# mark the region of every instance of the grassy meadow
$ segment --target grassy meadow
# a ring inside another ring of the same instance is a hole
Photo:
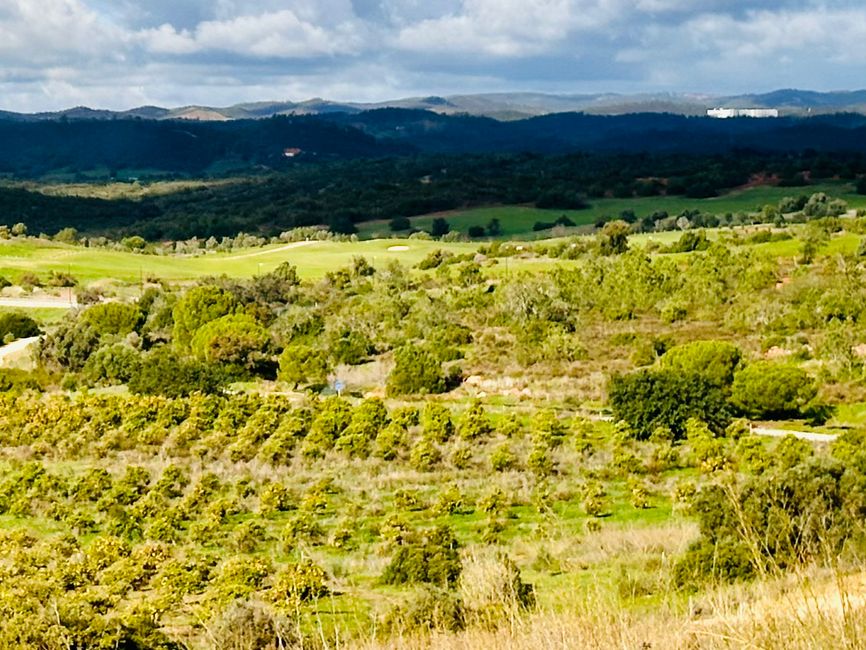
[[[538,239],[550,236],[550,231],[533,232],[535,222],[553,222],[563,214],[575,223],[577,227],[591,225],[604,218],[617,218],[624,210],[632,210],[639,217],[662,211],[674,216],[685,210],[698,210],[715,215],[758,212],[766,204],[776,205],[782,198],[820,192],[847,201],[851,210],[866,207],[866,196],[857,194],[850,183],[823,183],[802,187],[759,186],[736,190],[717,197],[702,199],[672,196],[591,199],[589,208],[584,210],[545,210],[524,206],[499,206],[450,211],[439,214],[410,218],[413,228],[428,231],[435,217],[445,218],[453,230],[466,233],[471,226],[486,227],[493,218],[499,219],[502,227],[502,237],[514,239]],[[387,221],[359,222],[359,236],[363,238],[378,238],[391,236]]]

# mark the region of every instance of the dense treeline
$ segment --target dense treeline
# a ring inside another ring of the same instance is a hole
[[[9,223],[24,222],[32,232],[54,232],[69,225],[87,234],[141,235],[150,240],[233,235],[241,231],[272,236],[293,228],[324,224],[336,232],[353,232],[355,223],[377,219],[393,219],[470,206],[497,204],[530,204],[549,209],[581,209],[599,197],[626,197],[666,194],[701,198],[714,196],[758,176],[774,178],[782,185],[801,186],[812,180],[838,178],[854,180],[866,172],[866,158],[860,154],[830,155],[815,152],[784,155],[739,152],[730,155],[640,154],[576,154],[556,156],[521,154],[495,155],[431,155],[325,162],[291,165],[285,171],[214,186],[203,185],[171,194],[132,201],[49,196],[21,189],[0,188],[0,211]]]
[[[226,122],[158,121],[135,119],[24,122],[0,120],[0,172],[22,178],[37,178],[51,173],[122,172],[126,175],[177,174],[223,174],[230,170],[249,171],[263,165],[275,169],[289,164],[283,157],[284,148],[303,149],[307,158],[349,158],[428,153],[511,153],[528,151],[550,155],[576,151],[722,153],[746,148],[767,151],[863,151],[866,146],[866,119],[859,115],[834,115],[805,119],[787,118],[772,120],[719,120],[660,114],[605,116],[563,113],[510,122],[462,115],[448,116],[418,110],[384,109],[351,115],[338,113],[314,116],[280,116],[263,120],[243,120]]]

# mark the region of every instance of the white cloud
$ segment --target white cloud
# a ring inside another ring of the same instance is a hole
[[[0,64],[7,65],[18,62],[32,66],[47,65],[53,62],[67,61],[68,55],[73,54],[84,57],[116,59],[124,54],[126,32],[101,16],[80,0],[0,0]]]
[[[0,0],[0,108],[35,110],[81,103],[119,108],[137,103],[231,103],[256,99],[302,99],[311,95],[372,100],[410,94],[540,89],[559,92],[659,90],[689,90],[735,92],[791,86],[820,88],[866,86],[866,7],[853,0],[766,0],[760,3],[739,0],[180,0]]]
[[[573,31],[589,29],[603,25],[610,20],[609,8],[613,2],[594,2],[582,3],[571,0],[464,0],[460,10],[441,17],[423,20],[403,27],[396,36],[396,45],[402,49],[442,54],[475,52],[496,57],[515,57],[535,55],[556,49]]]

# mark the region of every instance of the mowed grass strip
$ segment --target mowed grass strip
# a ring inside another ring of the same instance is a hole
[[[300,245],[276,245],[234,253],[215,253],[192,257],[159,256],[81,247],[37,240],[0,242],[0,274],[15,282],[24,272],[46,274],[52,271],[70,273],[83,283],[108,279],[130,284],[151,277],[174,281],[192,280],[199,277],[224,274],[234,277],[247,277],[271,271],[285,261],[297,266],[300,277],[311,278],[322,277],[325,273],[351,264],[356,255],[366,257],[375,267],[383,267],[392,261],[398,261],[407,266],[415,265],[433,250],[442,249],[458,254],[475,252],[479,245],[471,243],[447,243],[431,241],[380,240],[351,243],[329,242],[304,242]]]
[[[493,218],[500,220],[501,232],[500,238],[522,237],[528,239],[550,236],[550,230],[537,232],[532,229],[536,222],[552,223],[561,216],[566,216],[577,226],[590,225],[603,218],[618,218],[623,211],[631,210],[640,218],[662,210],[674,216],[686,210],[694,210],[717,215],[758,212],[765,204],[777,205],[781,199],[822,192],[847,201],[851,209],[866,208],[866,196],[857,194],[851,184],[839,182],[797,187],[757,186],[730,192],[721,196],[703,199],[690,198],[683,196],[658,196],[652,197],[589,199],[590,207],[585,210],[549,210],[526,206],[495,206],[445,212],[411,218],[412,228],[429,231],[435,218],[445,218],[451,229],[465,234],[471,226],[486,227]],[[374,221],[358,224],[359,236],[363,238],[389,237],[393,235],[386,221]]]

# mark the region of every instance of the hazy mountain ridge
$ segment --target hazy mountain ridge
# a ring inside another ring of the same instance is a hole
[[[602,115],[619,115],[637,113],[668,113],[693,116],[704,115],[709,107],[754,107],[777,108],[782,115],[797,116],[845,112],[866,113],[866,90],[825,92],[791,89],[780,89],[768,93],[722,96],[689,93],[599,94],[494,93],[404,98],[375,103],[341,102],[318,98],[298,102],[286,101],[267,101],[239,104],[227,107],[214,107],[195,105],[170,108],[151,106],[138,107],[124,111],[115,111],[76,107],[57,112],[21,113],[0,110],[0,119],[27,121],[137,118],[158,120],[179,119],[206,121],[223,121],[245,119],[264,119],[279,115],[317,115],[335,113],[358,113],[381,108],[419,109],[447,115],[464,114],[489,117],[504,121],[558,113],[575,112]]]

